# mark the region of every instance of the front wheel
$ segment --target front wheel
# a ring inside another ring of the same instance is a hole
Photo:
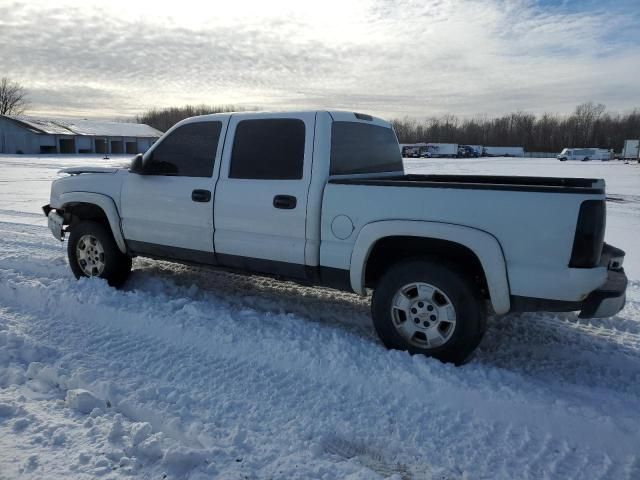
[[[414,260],[401,263],[393,267],[383,276],[374,292],[372,303],[372,314],[374,325],[379,336],[387,348],[405,350],[413,354],[422,354],[459,365],[465,361],[478,345],[484,333],[486,322],[486,315],[483,303],[477,289],[465,275],[436,261],[428,260]]]
[[[106,279],[110,286],[119,287],[126,281],[130,273],[132,264],[131,258],[120,251],[109,229],[100,223],[89,221],[83,221],[72,228],[67,247],[68,258],[71,269],[77,279],[81,277],[98,277]]]

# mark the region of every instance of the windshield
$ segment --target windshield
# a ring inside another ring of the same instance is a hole
[[[333,122],[332,129],[330,175],[390,172],[403,172],[401,152],[394,132],[391,128],[359,122]]]

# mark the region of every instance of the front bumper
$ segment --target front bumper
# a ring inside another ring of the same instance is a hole
[[[64,239],[64,218],[54,210],[48,205],[42,206],[42,208],[48,220],[48,227],[52,233],[55,238],[61,241],[65,240]]]

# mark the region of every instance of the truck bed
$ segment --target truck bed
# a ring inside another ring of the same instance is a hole
[[[328,181],[334,184],[369,185],[403,187],[442,188],[517,191],[563,193],[598,194],[603,194],[605,190],[604,181],[599,179],[510,176],[455,175],[418,175],[409,174],[405,175],[351,178],[333,178]]]
[[[348,242],[354,242],[364,225],[387,219],[428,222],[463,226],[490,233],[499,243],[510,271],[508,277],[512,295],[570,301],[580,300],[576,279],[581,273],[569,267],[579,211],[582,203],[588,200],[605,201],[604,180],[581,178],[557,178],[514,176],[440,175],[399,175],[379,175],[364,177],[332,177],[325,189],[322,209],[323,247],[335,257],[334,267],[339,268],[350,265],[353,246]],[[353,234],[345,240],[333,240],[332,225],[337,216],[346,216],[353,222]],[[602,278],[595,278],[589,287],[597,288],[605,281],[606,271],[602,268]]]

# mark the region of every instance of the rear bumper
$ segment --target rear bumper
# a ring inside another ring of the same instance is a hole
[[[590,294],[582,303],[582,308],[579,315],[580,318],[604,318],[614,316],[624,307],[626,299],[626,290],[628,281],[623,269],[621,268],[615,270],[609,270],[606,283],[601,287]]]
[[[569,301],[517,296],[511,296],[511,312],[530,312],[537,311],[562,312],[579,311],[579,318],[607,318],[615,315],[623,309],[626,301],[626,290],[628,281],[622,265],[624,260],[625,252],[608,244],[604,244],[598,269],[606,268],[607,278],[603,285],[592,291],[582,301]]]

